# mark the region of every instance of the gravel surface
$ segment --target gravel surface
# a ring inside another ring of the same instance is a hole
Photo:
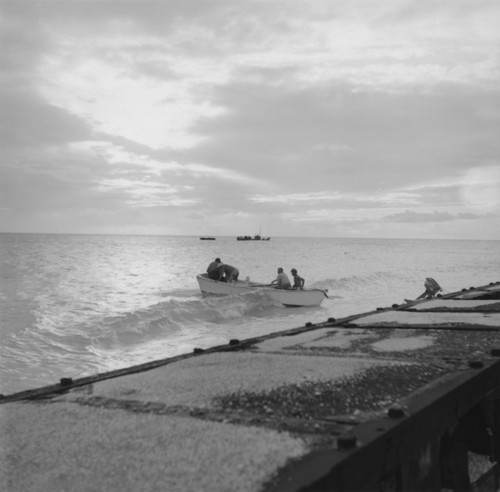
[[[283,385],[269,391],[255,392],[236,392],[214,399],[214,405],[222,410],[239,410],[257,413],[266,413],[287,418],[320,419],[339,415],[379,410],[393,403],[433,380],[444,371],[439,367],[415,365],[372,367],[351,378],[346,378],[335,381],[307,381],[297,384]]]

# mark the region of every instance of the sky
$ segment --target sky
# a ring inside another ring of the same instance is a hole
[[[497,0],[37,0],[0,0],[0,232],[197,235],[227,236],[252,235],[260,231],[264,236],[484,239],[500,240],[500,4]]]

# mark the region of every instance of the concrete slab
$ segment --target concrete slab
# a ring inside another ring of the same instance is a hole
[[[380,358],[393,361],[404,360],[415,364],[430,365],[447,363],[455,360],[459,365],[461,361],[467,362],[471,358],[489,356],[492,349],[500,349],[500,330],[481,331],[438,329],[431,327],[424,327],[420,328],[388,325],[365,330],[371,333],[371,336],[357,338],[348,345],[333,344],[327,346],[326,341],[316,347],[307,347],[311,352],[315,350],[346,358],[353,357],[359,358],[364,357],[371,359]]]
[[[500,298],[500,284],[496,283],[495,284],[478,288],[473,290],[465,291],[454,296],[457,299],[474,299],[482,297],[498,299]]]
[[[101,492],[105,491],[136,492],[235,491],[258,491],[275,471],[291,458],[298,457],[307,452],[308,448],[303,439],[292,437],[289,433],[254,427],[248,427],[152,413],[95,407],[60,402],[36,404],[11,403],[1,406],[0,433],[0,490],[8,492]]]
[[[416,350],[433,344],[435,337],[422,334],[411,336],[406,332],[402,333],[398,330],[386,332],[382,335],[380,331],[361,329],[348,329],[331,328],[303,334],[298,338],[297,343],[292,343],[289,337],[282,337],[264,341],[256,345],[257,349],[270,352],[289,351],[304,352],[321,350],[325,353],[334,349],[340,349],[346,352],[351,348],[356,350],[359,356],[367,347],[372,347],[366,353],[373,351],[377,352],[404,351]]]
[[[378,352],[399,352],[423,349],[433,345],[436,341],[438,337],[420,334],[422,335],[410,336],[393,336],[376,342],[371,345],[372,349]]]
[[[401,329],[397,326],[387,325],[370,328],[348,328],[337,326],[307,332],[295,337],[284,336],[266,340],[254,346],[254,349],[268,353],[294,353],[304,355],[327,355],[336,358],[334,364],[346,358],[356,360],[365,359],[370,360],[383,358],[386,362],[406,361],[416,364],[438,364],[447,359],[466,360],[478,354],[482,356],[489,353],[493,347],[500,347],[500,330],[482,332],[463,330],[459,331],[437,330],[430,326],[419,328],[411,326]]]
[[[411,364],[384,360],[314,356],[268,354],[245,352],[204,354],[146,372],[98,382],[49,399],[36,402],[4,404],[1,408],[0,440],[3,444],[0,459],[1,486],[10,492],[40,491],[170,491],[200,490],[207,491],[260,491],[282,465],[310,452],[312,447],[338,433],[336,419],[339,409],[353,413],[358,419],[377,411],[421,385],[422,377],[432,378],[436,372],[424,367],[410,368]],[[395,385],[391,392],[368,391],[375,383],[384,385],[385,378],[369,370],[385,369],[402,378],[403,384]],[[286,430],[286,426],[302,430],[300,438]],[[314,419],[314,415],[322,415],[321,423]]]
[[[498,282],[496,283],[491,283],[493,284],[480,288],[482,289],[495,292],[499,292],[500,294],[500,283]]]
[[[102,396],[111,399],[132,400],[145,402],[162,402],[172,406],[184,405],[193,408],[212,408],[214,399],[231,393],[254,392],[266,392],[281,386],[300,384],[307,380],[322,381],[333,381],[352,377],[371,367],[390,364],[386,361],[352,358],[336,358],[334,362],[331,357],[298,355],[263,354],[252,352],[232,352],[207,354],[180,361],[175,364],[158,368],[154,370],[98,382],[83,391],[74,391],[58,399],[69,401]]]
[[[374,336],[372,332],[362,329],[346,329],[340,330],[337,328],[326,328],[302,333],[295,336],[278,337],[262,341],[253,347],[262,352],[269,352],[292,351],[322,348],[347,348],[352,345],[355,341],[360,339]]]
[[[400,311],[385,311],[358,318],[352,321],[351,324],[362,327],[369,326],[415,326],[442,327],[446,326],[461,327],[488,327],[500,330],[500,313],[470,313],[464,312],[460,313],[446,312],[411,312],[402,310]]]
[[[425,302],[415,304],[407,308],[418,311],[425,310],[471,310],[492,311],[496,311],[500,312],[500,300],[482,300],[478,299],[474,300],[459,300],[438,298],[438,299],[429,300]]]

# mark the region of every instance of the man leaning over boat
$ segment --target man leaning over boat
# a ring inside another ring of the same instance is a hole
[[[218,276],[217,280],[225,282],[234,282],[238,281],[239,271],[237,268],[227,264],[221,264],[218,268]]]

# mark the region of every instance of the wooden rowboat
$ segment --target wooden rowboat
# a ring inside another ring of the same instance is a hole
[[[280,303],[288,307],[319,306],[324,299],[328,297],[325,291],[320,289],[287,289],[265,288],[263,290],[267,296]]]
[[[226,282],[209,279],[206,273],[197,275],[197,279],[201,292],[205,294],[220,295],[236,295],[254,291],[260,291],[273,300],[289,307],[315,306],[319,306],[327,296],[326,292],[320,289],[305,289],[301,290],[289,289],[277,289],[272,287],[268,284],[246,281]]]

